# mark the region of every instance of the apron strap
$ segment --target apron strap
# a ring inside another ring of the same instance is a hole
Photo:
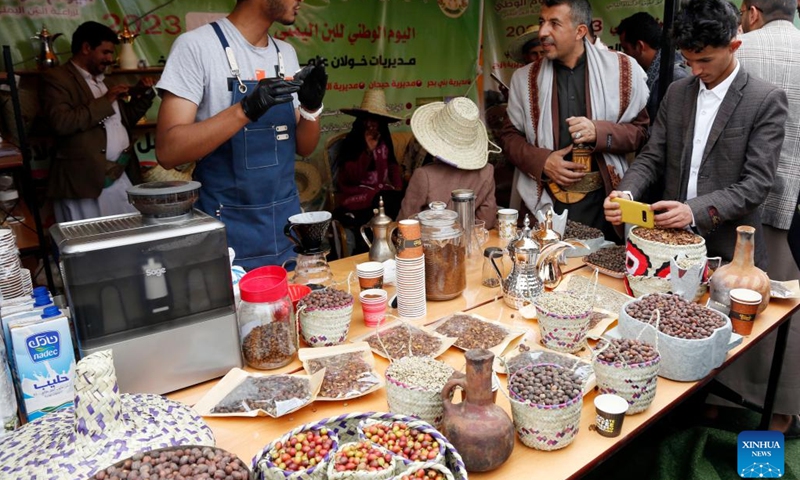
[[[240,77],[240,70],[233,51],[219,25],[217,22],[212,22],[211,25],[222,46],[225,51],[228,62],[231,69],[231,74],[235,77],[239,84],[239,89],[242,94],[246,93],[247,89]],[[277,55],[278,63],[275,67],[276,77],[285,78],[285,69],[282,54],[277,44],[271,35],[268,34],[270,44],[274,45]]]

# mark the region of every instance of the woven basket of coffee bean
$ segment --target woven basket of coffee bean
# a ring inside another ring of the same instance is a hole
[[[218,448],[205,446],[175,446],[136,454],[129,458],[103,470],[92,476],[90,480],[106,480],[115,478],[120,479],[125,478],[132,479],[137,478],[148,479],[155,475],[159,478],[182,478],[189,480],[208,478],[217,478],[221,480],[248,480],[250,476],[250,471],[246,463],[241,460],[235,455]],[[223,472],[217,475],[216,471]]]
[[[438,428],[443,418],[443,404],[440,393],[454,371],[453,368],[443,362],[427,357],[420,357],[408,356],[391,362],[385,373],[387,401],[390,412],[416,417]]]
[[[652,344],[657,344],[661,359],[658,375],[667,378],[678,381],[695,381],[704,377],[725,360],[728,351],[732,330],[729,318],[721,313],[698,304],[688,302],[679,296],[671,294],[651,294],[626,303],[623,307],[619,319],[619,329],[622,337],[639,339]]]
[[[669,271],[671,259],[682,254],[686,256],[686,261],[690,263],[700,263],[706,261],[707,250],[704,238],[682,229],[650,229],[642,227],[635,227],[629,233],[626,247],[627,261],[626,265],[627,273],[637,276],[664,277]]]
[[[550,451],[563,448],[569,445],[578,433],[583,399],[581,379],[571,371],[554,364],[540,364],[522,368],[510,377],[508,382],[509,396],[515,428],[523,444],[534,449]]]
[[[341,444],[330,461],[327,468],[327,480],[385,480],[394,476],[397,471],[398,458],[386,449],[369,441],[361,440],[357,441]]]
[[[401,460],[403,466],[398,465],[401,471],[409,464],[425,462],[443,463],[445,454],[445,447],[437,439],[435,435],[437,431],[428,423],[421,421],[408,423],[402,422],[388,422],[372,420],[366,420],[359,425],[360,437],[377,444],[387,449]]]
[[[253,460],[252,467],[256,478],[264,480],[314,480],[327,478],[327,467],[333,456],[339,444],[338,432],[323,425],[305,425],[292,430],[271,443],[259,454]],[[304,441],[311,448],[306,453],[296,447],[299,443],[304,445]]]
[[[537,315],[542,341],[546,347],[559,352],[572,353],[579,351],[586,346],[586,335],[589,329],[591,320],[592,306],[589,301],[570,292],[558,292],[554,291],[544,293],[534,300],[537,311]]]
[[[600,392],[604,394],[614,394],[622,397],[629,403],[629,409],[625,414],[629,415],[641,412],[648,408],[656,394],[657,376],[661,359],[655,346],[649,343],[633,339],[618,339],[608,340],[604,338],[593,355],[593,367]]]
[[[309,346],[316,347],[325,347],[338,345],[344,342],[349,332],[354,303],[353,296],[349,293],[333,288],[326,288],[312,292],[298,302],[298,311],[299,321],[302,337]]]
[[[358,426],[375,422],[388,425],[398,423],[412,427],[429,436],[442,448],[441,462],[413,463],[408,468],[432,468],[437,471],[451,473],[443,478],[450,480],[467,480],[468,474],[462,459],[455,447],[437,430],[428,423],[416,418],[387,412],[367,412],[363,413],[352,413],[323,419],[300,426],[269,444],[253,458],[251,467],[254,473],[253,478],[269,480],[300,479],[315,480],[321,478],[317,468],[303,472],[285,472],[275,469],[275,464],[270,461],[272,453],[279,444],[283,445],[294,436],[307,431],[325,428],[329,437],[336,439],[336,443],[324,453],[330,452],[329,458],[333,459],[338,445],[363,440],[363,432]],[[405,464],[398,459],[394,473],[395,475],[406,470]],[[434,467],[439,464],[442,468]]]
[[[415,480],[419,479],[432,480],[455,480],[451,471],[440,464],[428,462],[423,464],[413,464],[408,466],[404,471],[400,472],[396,478],[398,480]],[[419,473],[421,470],[422,474]]]

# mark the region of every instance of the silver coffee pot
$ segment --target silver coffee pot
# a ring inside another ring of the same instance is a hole
[[[510,307],[516,309],[522,308],[525,304],[530,303],[543,292],[543,284],[539,277],[537,262],[540,253],[538,244],[531,236],[532,232],[528,215],[526,215],[524,221],[524,227],[515,239],[508,244],[507,249],[512,261],[512,269],[506,278],[502,277],[501,271],[496,262],[497,257],[492,257],[491,260],[498,277],[500,279],[505,303]]]
[[[368,256],[370,261],[382,262],[390,259],[394,259],[396,254],[395,248],[391,239],[392,232],[397,228],[396,224],[390,217],[385,214],[384,203],[381,196],[379,200],[379,208],[374,211],[375,215],[368,224],[360,227],[360,232],[366,243],[370,248]],[[370,241],[365,232],[365,228],[369,228],[372,232],[373,239]]]
[[[51,34],[47,29],[45,25],[42,25],[42,30],[30,38],[33,40],[37,40],[38,54],[36,58],[39,69],[54,67],[59,65],[59,60],[54,51],[54,43],[56,39],[62,35],[61,33]]]

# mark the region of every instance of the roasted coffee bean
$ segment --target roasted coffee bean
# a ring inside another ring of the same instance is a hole
[[[464,244],[457,245],[450,243],[439,246],[435,240],[424,246],[425,258],[425,275],[426,297],[431,300],[443,300],[452,298],[466,289],[466,271],[465,267],[466,249]]]
[[[458,314],[452,316],[447,320],[436,328],[436,332],[448,337],[457,337],[458,339],[454,345],[465,350],[482,348],[489,349],[501,343],[509,333],[506,329],[498,325],[492,324],[470,315]]]
[[[321,309],[334,309],[348,306],[353,303],[353,296],[349,293],[333,288],[326,288],[319,290],[313,291],[298,302],[298,311],[301,306],[305,306],[305,311],[311,311]]]
[[[606,248],[602,248],[592,253],[587,257],[586,261],[592,264],[605,269],[620,273],[626,273],[626,246],[613,246]]]
[[[301,403],[307,403],[311,397],[310,385],[308,379],[289,375],[271,375],[260,377],[248,377],[217,404],[210,412],[215,413],[228,413],[245,412],[259,409],[269,412],[273,417],[282,414],[277,409],[277,402],[282,402],[290,400]]]
[[[580,396],[582,391],[582,383],[580,377],[571,371],[555,365],[538,365],[523,369],[516,372],[509,381],[509,389],[513,397],[520,401],[533,403],[539,405],[561,405]]]
[[[247,364],[255,368],[273,368],[277,365],[288,363],[288,359],[294,356],[297,347],[291,342],[287,342],[286,338],[293,338],[288,320],[276,320],[275,322],[254,327],[245,337],[242,343],[242,353]]]
[[[349,352],[327,357],[311,359],[308,363],[311,375],[325,367],[325,375],[319,392],[320,396],[328,398],[347,398],[356,396],[371,389],[380,382],[363,356],[365,353],[371,356],[372,352]]]
[[[655,228],[651,229],[645,228],[637,228],[630,233],[640,238],[654,242],[671,245],[690,245],[702,243],[702,237],[699,236],[683,229],[667,229]]]
[[[181,478],[185,480],[216,479],[225,480],[246,480],[250,477],[245,463],[233,454],[220,449],[209,447],[182,448],[177,447],[156,451],[136,454],[129,460],[123,462],[121,466],[112,466],[95,474],[92,478],[98,480],[121,479],[177,479]],[[185,456],[185,462],[178,464]]]
[[[396,360],[409,355],[418,356],[431,356],[440,349],[442,344],[439,338],[424,331],[407,325],[400,325],[379,332],[368,337],[365,340],[373,350],[391,358]],[[409,350],[409,341],[411,345]]]
[[[601,230],[597,229],[575,221],[567,220],[567,223],[563,237],[566,239],[571,239],[586,240],[600,238],[604,236]]]
[[[715,330],[725,325],[725,320],[721,315],[714,311],[698,304],[686,301],[680,296],[669,294],[649,294],[630,304],[626,308],[626,313],[637,320],[655,325],[657,311],[659,312],[658,329],[663,333],[670,336],[687,339],[702,339],[711,336]]]
[[[603,349],[602,342],[600,348],[601,352],[597,357],[598,360],[618,366],[638,364],[654,360],[659,356],[653,345],[643,341],[631,339],[612,339],[607,346]]]

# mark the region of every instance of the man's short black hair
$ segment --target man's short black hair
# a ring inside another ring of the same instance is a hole
[[[88,43],[92,49],[96,48],[103,42],[107,41],[116,45],[120,43],[118,36],[108,26],[92,21],[87,21],[79,26],[73,34],[71,48],[72,54],[75,55],[79,53],[84,42]]]
[[[698,52],[707,47],[727,47],[737,35],[738,23],[736,9],[725,0],[690,0],[678,13],[675,20],[672,34],[676,44],[679,49]]]
[[[743,4],[747,7],[755,6],[760,11],[765,23],[768,23],[775,20],[784,20],[793,21],[795,11],[797,4],[795,0],[743,0]]]
[[[635,45],[638,41],[642,41],[655,50],[660,49],[662,29],[654,17],[646,12],[639,12],[622,20],[616,30],[619,36],[625,35],[625,41]]]
[[[587,0],[545,0],[544,4],[548,7],[552,7],[560,5],[566,5],[570,7],[570,16],[575,26],[583,24],[591,31],[592,15],[592,10],[591,6]]]

